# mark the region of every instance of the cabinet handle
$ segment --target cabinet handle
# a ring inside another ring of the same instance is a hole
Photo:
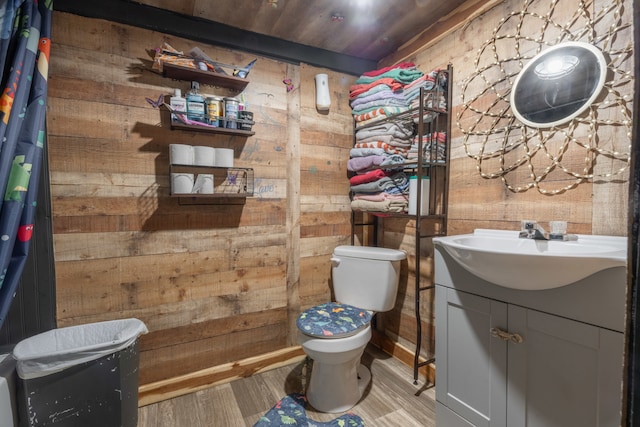
[[[521,335],[517,333],[511,333],[502,330],[498,328],[491,328],[490,331],[491,336],[502,339],[504,341],[510,341],[516,344],[522,343],[523,339]]]

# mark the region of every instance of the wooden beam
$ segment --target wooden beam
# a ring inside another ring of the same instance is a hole
[[[286,272],[287,294],[288,324],[287,336],[289,345],[295,345],[297,341],[297,331],[296,320],[300,312],[300,234],[301,230],[300,223],[300,188],[301,142],[300,138],[301,130],[300,114],[301,108],[301,90],[296,90],[288,93],[287,98],[287,136],[286,140],[287,166],[287,194],[286,227],[287,241],[286,246],[288,255]],[[297,81],[306,84],[307,80],[300,81],[301,67],[286,65],[286,75],[293,81]]]
[[[205,369],[181,376],[139,386],[139,406],[143,406],[191,393],[217,385],[227,383],[240,378],[249,377],[257,373],[263,372],[302,361],[306,357],[300,346],[286,348],[258,356]]]
[[[468,0],[449,14],[441,18],[434,24],[430,26],[421,33],[410,40],[402,46],[395,52],[379,61],[378,67],[390,66],[402,62],[435,44],[454,31],[462,27],[466,24],[504,1],[505,0]]]

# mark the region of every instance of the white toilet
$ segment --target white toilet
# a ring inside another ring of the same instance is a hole
[[[401,261],[407,257],[405,251],[375,247],[353,246],[338,246],[334,250],[331,260],[334,293],[336,301],[315,306],[302,313],[297,320],[299,342],[309,358],[313,359],[313,366],[306,394],[308,402],[318,411],[333,413],[347,411],[359,401],[371,378],[369,370],[360,363],[360,359],[371,336],[370,320],[375,312],[389,311],[394,307],[397,293]]]

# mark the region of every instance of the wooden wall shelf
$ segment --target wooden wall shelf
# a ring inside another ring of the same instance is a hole
[[[215,189],[214,193],[206,194],[182,193],[175,194],[171,191],[170,198],[178,198],[178,203],[182,205],[221,204],[244,204],[247,197],[252,197],[254,192],[254,171],[250,168],[231,168],[185,165],[170,165],[170,173],[191,173],[197,178],[197,174],[208,174],[213,176]],[[169,63],[163,63],[163,76],[174,79],[188,81],[196,81],[200,83],[225,88],[239,92],[245,89],[249,82],[245,79],[229,75],[180,66]],[[176,130],[200,132],[244,137],[255,136],[255,132],[249,130],[204,126],[171,122],[171,129]],[[253,125],[253,121],[237,120],[238,125],[249,123]],[[218,145],[214,140],[204,145],[214,147]],[[243,180],[238,185],[234,180],[239,178]],[[236,174],[231,183],[226,182],[232,178],[232,174]]]
[[[174,173],[186,173],[193,174],[195,179],[198,174],[207,174],[212,175],[215,192],[206,194],[196,193],[173,193],[171,189],[170,198],[180,198],[179,204],[244,204],[244,200],[248,197],[252,197],[254,193],[254,170],[250,168],[185,165],[170,164],[170,176]],[[234,181],[230,181],[232,177]]]
[[[248,137],[256,134],[252,131],[219,127],[211,127],[195,125],[190,125],[179,123],[171,123],[171,129],[174,130],[193,131],[211,133],[239,136]]]
[[[208,195],[186,194],[184,195],[172,195],[171,198],[178,198],[178,205],[242,205],[246,204],[247,195],[228,195],[220,194]]]
[[[179,66],[169,63],[163,63],[163,76],[179,80],[192,81],[197,81],[201,83],[219,87],[223,87],[240,92],[245,89],[249,82],[247,79],[207,71],[203,71],[198,69]]]

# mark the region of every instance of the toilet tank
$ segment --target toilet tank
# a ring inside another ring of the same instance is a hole
[[[333,286],[336,302],[352,305],[363,309],[379,312],[391,310],[395,304],[399,279],[401,261],[406,258],[406,252],[398,250],[378,247],[356,246],[345,246],[335,247],[332,258],[332,268]]]

